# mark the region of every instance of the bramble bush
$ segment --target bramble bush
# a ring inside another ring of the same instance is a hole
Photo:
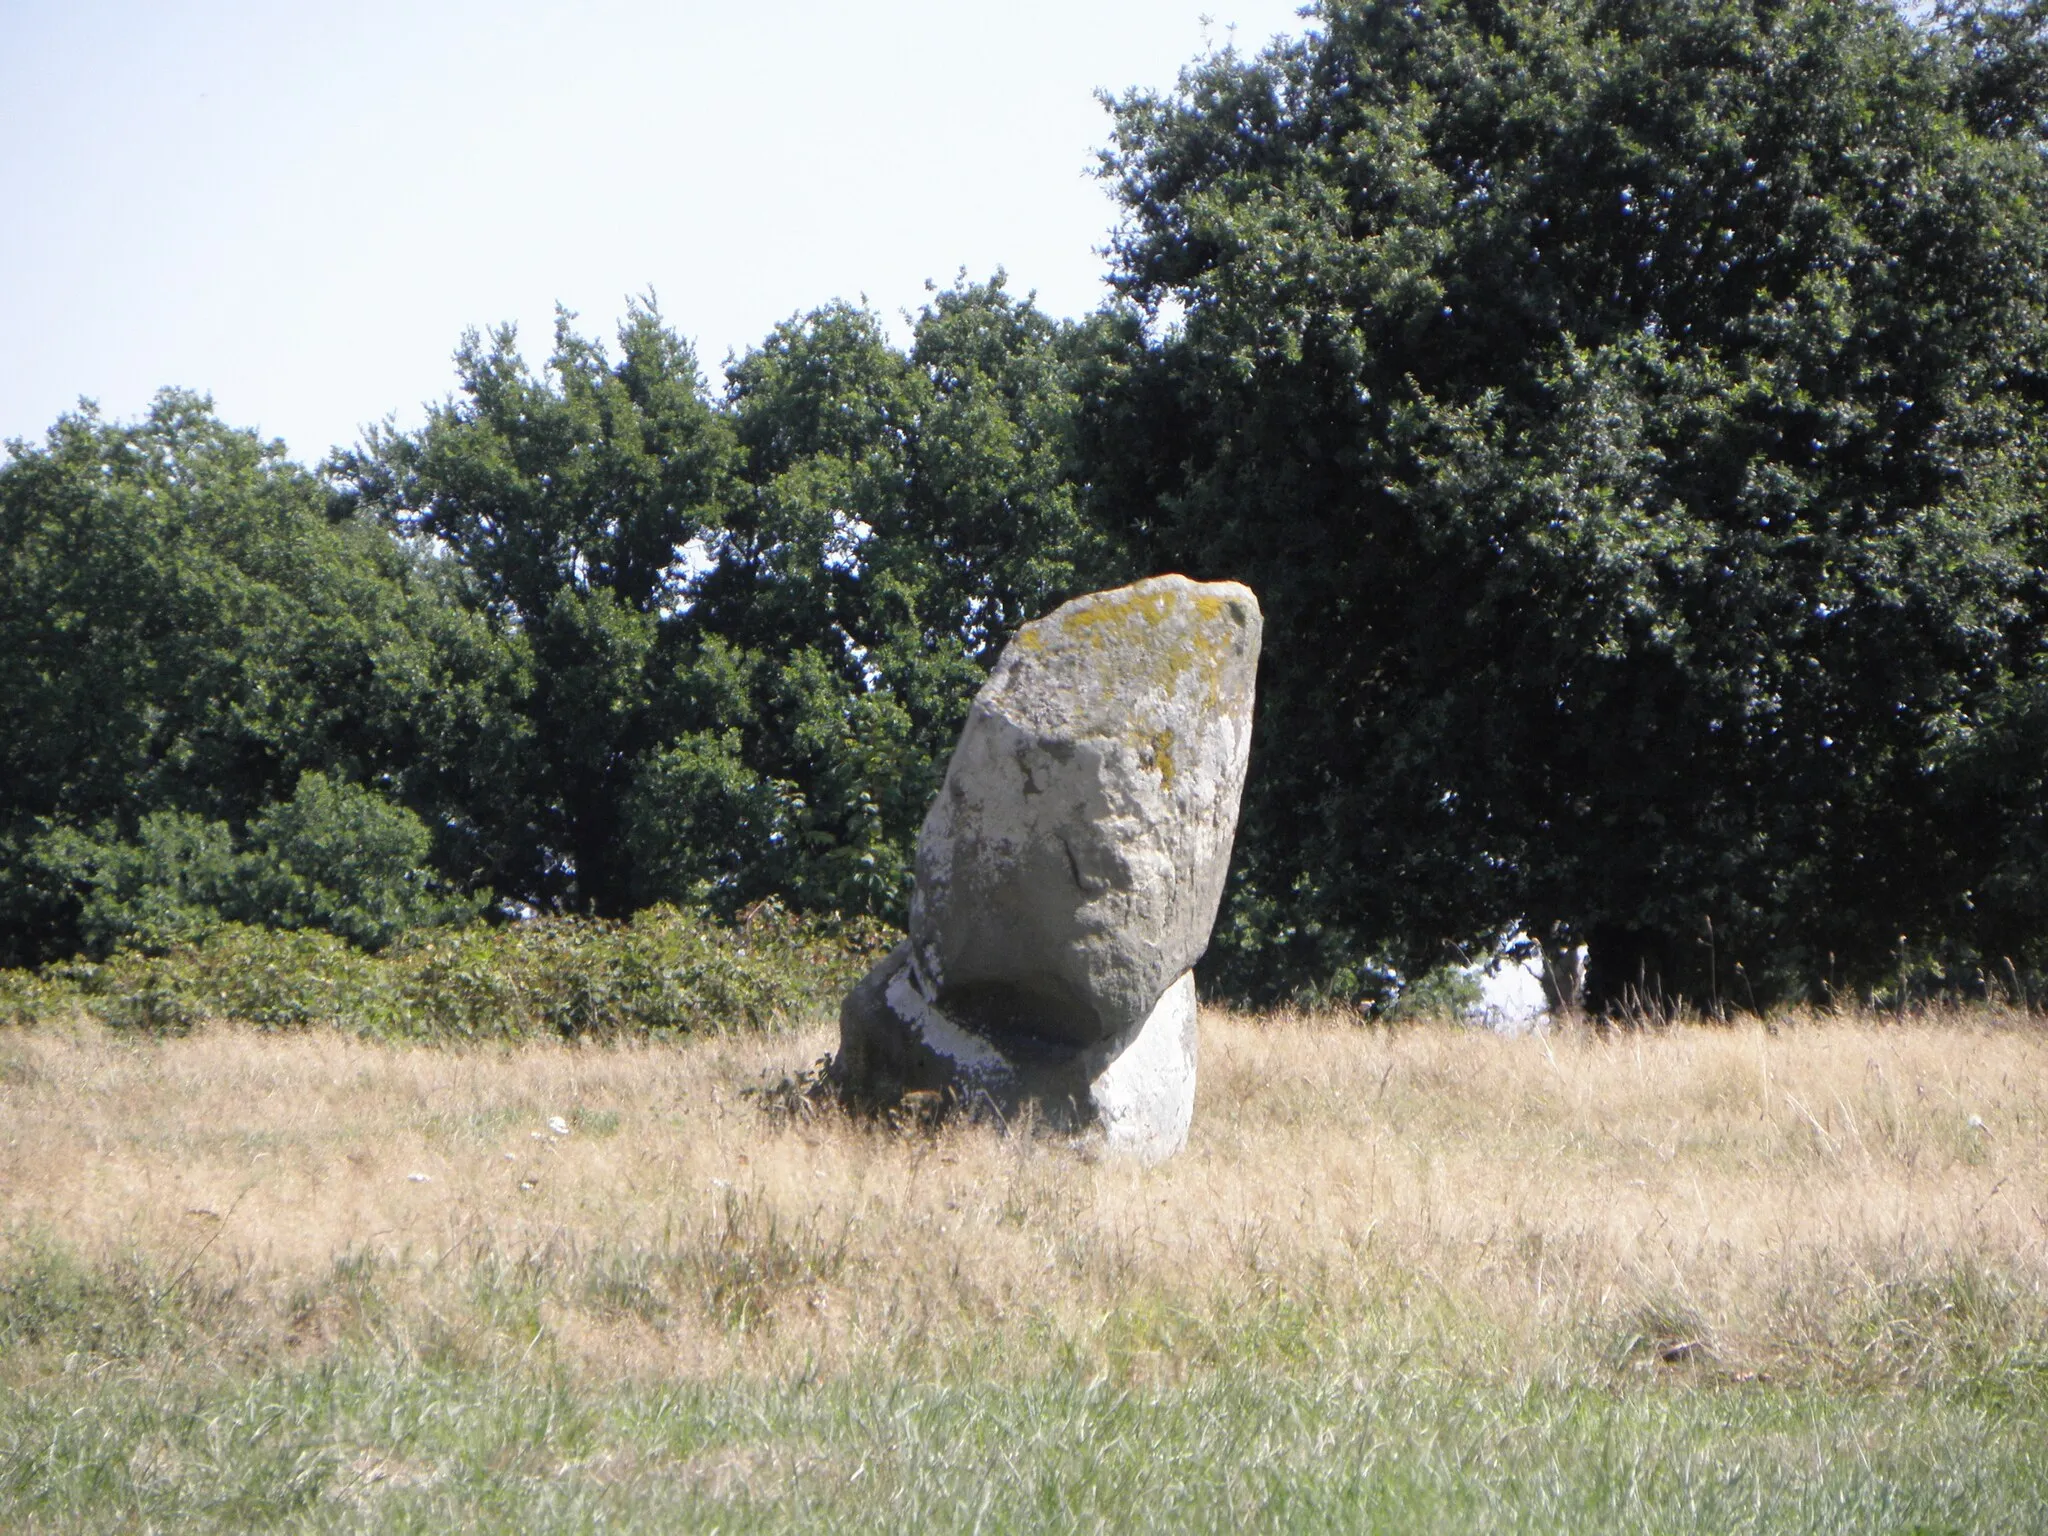
[[[894,938],[875,920],[801,917],[764,902],[730,923],[671,907],[650,908],[628,921],[551,917],[504,926],[427,930],[371,955],[323,931],[228,925],[161,955],[119,951],[107,960],[0,972],[0,1025],[86,1019],[116,1027],[178,1032],[212,1021],[237,1021],[268,1029],[335,1028],[383,1039],[511,1041],[551,1036],[590,1039],[675,1036],[788,1027],[824,1011]]]

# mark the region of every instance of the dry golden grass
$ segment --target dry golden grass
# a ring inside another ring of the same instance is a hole
[[[244,1358],[301,1357],[382,1330],[478,1361],[542,1349],[580,1380],[638,1380],[854,1370],[885,1357],[900,1368],[1025,1374],[1049,1359],[1136,1383],[1179,1380],[1226,1356],[1413,1350],[1481,1373],[1609,1368],[1908,1381],[1962,1352],[2004,1353],[2048,1340],[2048,1033],[2028,1021],[1831,1019],[1511,1040],[1443,1025],[1375,1032],[1324,1019],[1205,1015],[1201,1090],[1191,1147],[1165,1166],[1146,1170],[1059,1139],[967,1126],[906,1133],[837,1116],[775,1116],[741,1093],[825,1049],[823,1034],[650,1047],[419,1048],[221,1028],[167,1040],[53,1028],[0,1035],[0,1259],[17,1269],[43,1250],[205,1299],[217,1349]]]

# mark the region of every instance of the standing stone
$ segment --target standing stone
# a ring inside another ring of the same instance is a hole
[[[1167,576],[1076,599],[1018,632],[977,697],[919,841],[908,940],[853,989],[843,1006],[839,1076],[855,1096],[887,1101],[911,1089],[941,1089],[1007,1113],[1029,1101],[1056,1124],[1098,1123],[1111,1145],[1158,1157],[1184,1145],[1194,1092],[1195,997],[1190,969],[1205,949],[1220,901],[1247,761],[1262,619],[1255,597],[1244,586]]]

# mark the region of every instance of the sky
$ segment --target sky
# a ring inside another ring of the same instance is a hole
[[[450,356],[466,328],[516,322],[529,362],[545,360],[557,302],[577,312],[582,331],[610,336],[630,295],[652,293],[711,374],[782,320],[836,298],[865,301],[898,326],[936,283],[1003,270],[1053,314],[1078,315],[1100,304],[1114,204],[1091,172],[1110,125],[1095,92],[1171,87],[1181,67],[1210,47],[1253,49],[1304,26],[1295,0],[1040,0],[1031,7],[966,0],[770,1],[718,4],[645,0],[196,3],[192,0],[0,0],[0,439],[35,439],[84,396],[118,419],[138,415],[162,385],[209,392],[224,420],[280,438],[307,463],[388,415],[409,426],[454,387]]]

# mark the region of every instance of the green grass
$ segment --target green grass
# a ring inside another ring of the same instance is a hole
[[[2048,1527],[2048,1393],[1983,1401],[1960,1381],[1947,1390],[1871,1392],[1664,1380],[1602,1385],[1466,1379],[1419,1361],[1381,1361],[1339,1374],[1225,1369],[1170,1388],[1122,1389],[1059,1372],[1011,1383],[920,1380],[879,1370],[873,1377],[588,1389],[531,1362],[512,1370],[432,1368],[405,1356],[366,1356],[241,1374],[204,1368],[61,1375],[10,1392],[0,1410],[0,1508],[11,1528],[30,1530],[1073,1530],[1647,1531],[2036,1532]]]
[[[546,1277],[478,1266],[458,1303],[423,1307],[387,1269],[343,1257],[304,1307],[348,1305],[342,1339],[304,1357],[250,1343],[237,1327],[247,1296],[140,1264],[90,1269],[51,1245],[33,1246],[0,1288],[0,1527],[12,1531],[672,1531],[676,1530],[1608,1532],[2037,1532],[2048,1528],[2048,1365],[2023,1348],[1930,1356],[1904,1385],[1833,1375],[1780,1383],[1645,1359],[1610,1338],[1565,1339],[1551,1359],[1522,1366],[1473,1336],[1472,1318],[1418,1317],[1412,1299],[1328,1312],[1284,1297],[1217,1311],[1179,1381],[1143,1383],[1118,1351],[1158,1340],[1142,1297],[1102,1328],[1110,1347],[1079,1356],[1050,1337],[1039,1365],[1021,1358],[1015,1337],[953,1338],[937,1352],[900,1337],[830,1371],[607,1383],[557,1357],[548,1318],[555,1288]],[[631,1281],[596,1264],[597,1283]]]

